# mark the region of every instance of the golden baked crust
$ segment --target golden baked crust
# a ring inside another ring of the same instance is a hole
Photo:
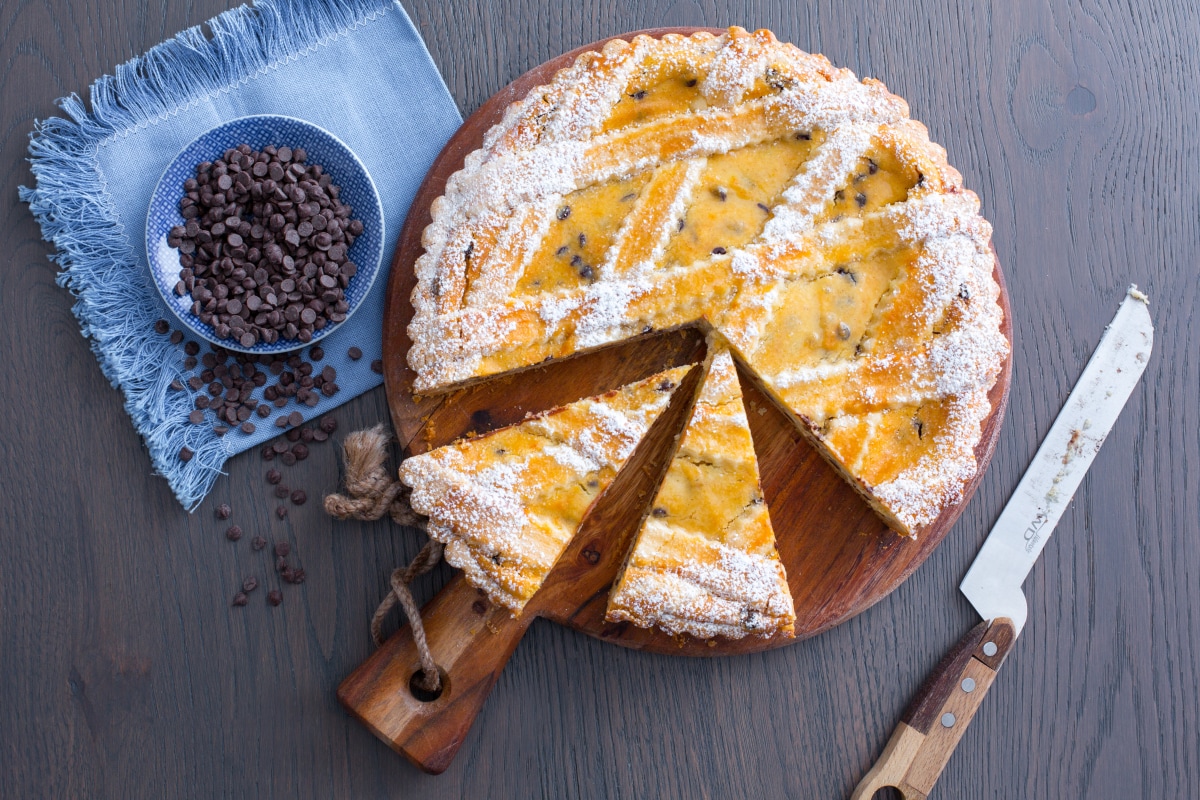
[[[538,589],[579,526],[588,508],[605,490],[666,406],[690,366],[665,371],[612,392],[574,402],[518,424],[406,459],[400,467],[400,480],[412,489],[411,508],[429,517],[428,534],[444,544],[446,561],[463,570],[472,584],[487,591],[492,600],[519,612]]]
[[[735,367],[729,351],[722,347],[716,350],[682,439],[610,597],[606,618],[698,637],[792,634],[795,618],[792,600],[760,484],[757,461]]]
[[[988,223],[979,216],[978,201],[902,101],[875,80],[862,80],[765,32],[731,28],[727,33],[609,41],[599,53],[587,53],[507,111],[434,204],[417,270],[409,359],[419,392],[435,391],[663,328],[699,322],[721,332],[761,385],[897,530],[913,535],[957,499],[977,468],[973,453],[1006,352]]]

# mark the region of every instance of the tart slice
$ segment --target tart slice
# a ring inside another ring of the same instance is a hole
[[[445,558],[494,601],[519,613],[543,582],[595,500],[605,491],[657,418],[666,408],[691,365],[665,371],[605,394],[584,399],[486,435],[445,446],[403,461],[399,479],[413,490],[410,501],[414,511],[429,517],[428,535],[446,545]]]
[[[607,618],[613,621],[627,620],[641,627],[657,627],[673,634],[687,633],[699,637],[792,634],[795,618],[793,604],[760,484],[758,467],[736,371],[729,351],[722,346],[715,353],[685,433],[610,597]]]

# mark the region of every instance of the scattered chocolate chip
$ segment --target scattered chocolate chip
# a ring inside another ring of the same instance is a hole
[[[154,324],[154,328],[155,332],[161,335],[166,335],[170,330],[170,326],[166,319],[159,319]]]
[[[281,592],[277,589],[269,591],[267,598],[268,602],[271,606],[278,606],[282,603],[283,597]]]
[[[323,348],[318,345],[311,348],[309,352],[309,356],[312,361],[319,361],[323,359],[325,354]]]
[[[361,358],[363,354],[360,348],[356,347],[350,347],[347,352],[348,357],[353,361],[357,361]]]
[[[249,576],[244,579],[242,586],[243,591],[247,593],[251,592],[258,587],[259,583],[257,578],[253,576]]]
[[[169,385],[170,388],[175,391],[181,391],[184,387],[183,383],[177,379],[173,379]]]
[[[319,424],[320,429],[327,434],[332,434],[337,430],[338,424],[336,417],[327,416],[322,418]]]
[[[303,442],[299,442],[292,447],[291,451],[295,456],[298,461],[306,460],[309,455],[309,449]]]
[[[383,365],[381,360],[377,359],[371,362],[371,369],[378,374],[383,374]]]
[[[270,461],[274,459],[276,455],[272,447],[268,446],[263,449],[262,453],[262,457],[264,461]]]
[[[863,193],[860,192],[856,194],[855,199],[857,206],[861,208],[865,206],[867,202],[867,196]]]
[[[254,551],[261,551],[266,547],[267,543],[266,539],[261,536],[257,536],[252,539],[251,546]]]
[[[199,410],[194,410],[189,414],[188,419],[191,424],[200,424],[204,422],[205,415],[203,411]]]
[[[246,421],[239,426],[242,433],[247,434],[251,434],[255,432],[256,426],[252,422]]]
[[[232,606],[245,606],[248,602],[248,596],[243,592],[238,591],[232,601]]]
[[[271,469],[266,472],[265,479],[269,484],[276,485],[280,483],[282,479],[282,475],[277,469]]]
[[[288,511],[286,507],[281,505],[277,507],[275,512],[278,519],[282,520],[286,519],[288,515]]]
[[[232,512],[231,507],[227,504],[219,504],[215,510],[215,517],[220,520],[225,520],[230,517]]]
[[[302,424],[304,420],[302,414],[298,411],[292,411],[287,420],[289,425],[294,427]]]
[[[726,248],[719,246],[713,248],[711,252],[715,255],[722,255],[727,253]]]
[[[565,220],[570,217],[571,212],[571,208],[568,204],[558,209],[556,215],[557,219],[561,221]]]
[[[284,465],[291,467],[296,463],[297,459],[293,452],[289,451],[281,455],[280,459]]]
[[[666,517],[668,513],[666,509],[662,507],[655,507],[652,512],[652,515],[657,518],[661,518]]]
[[[287,498],[290,493],[289,487],[279,482],[275,487],[274,492],[275,497],[282,499]]]
[[[172,344],[178,345],[183,341],[184,337],[183,331],[176,330],[171,333],[169,340]]]
[[[274,553],[280,557],[285,557],[290,554],[291,550],[290,544],[286,541],[276,542],[274,549]]]
[[[290,496],[292,503],[296,505],[303,505],[307,500],[307,495],[305,491],[301,489],[297,489],[292,492]]]
[[[226,537],[231,541],[237,541],[243,536],[243,531],[239,525],[231,525],[226,531]]]

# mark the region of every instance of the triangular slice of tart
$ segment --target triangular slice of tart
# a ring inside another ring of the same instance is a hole
[[[687,427],[610,598],[606,618],[698,637],[792,634],[795,620],[793,603],[761,488],[758,467],[736,370],[728,349],[717,348]]]
[[[413,510],[429,517],[428,535],[445,544],[445,560],[463,571],[469,583],[487,592],[492,601],[519,612],[540,587],[595,500],[605,491],[657,418],[664,411],[691,365],[670,369],[602,395],[586,398],[482,436],[454,443],[405,460],[400,467],[400,480],[413,489],[410,501]]]

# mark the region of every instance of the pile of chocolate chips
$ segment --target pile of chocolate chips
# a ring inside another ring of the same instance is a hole
[[[184,343],[184,368],[194,373],[184,381],[176,380],[171,383],[172,390],[190,389],[194,393],[193,408],[188,420],[194,424],[207,424],[206,410],[216,416],[214,432],[223,436],[234,426],[246,435],[256,431],[252,416],[265,419],[271,415],[272,408],[282,410],[292,402],[310,407],[316,406],[321,396],[332,397],[339,392],[336,369],[327,365],[318,371],[313,364],[326,356],[322,347],[315,345],[307,351],[308,360],[299,354],[256,355],[230,351],[215,346],[200,356],[200,346],[195,340]],[[296,427],[304,422],[299,410],[277,416],[275,423],[279,428]],[[171,335],[171,341],[177,344],[183,341],[182,331],[172,331],[165,319],[155,323],[156,333]],[[261,400],[252,396],[257,388],[263,388]],[[193,455],[189,449],[187,455],[179,454],[186,461]]]
[[[174,290],[179,297],[191,293],[193,314],[212,327],[218,339],[231,339],[247,349],[261,342],[271,344],[282,338],[310,342],[315,332],[345,319],[349,308],[344,292],[358,269],[347,253],[364,228],[361,220],[351,218],[352,208],[339,200],[340,189],[320,165],[308,164],[304,149],[269,146],[260,152],[244,144],[226,151],[222,159],[197,165],[195,178],[186,180],[179,211],[187,222],[170,230],[167,243],[180,250],[181,276]]]

